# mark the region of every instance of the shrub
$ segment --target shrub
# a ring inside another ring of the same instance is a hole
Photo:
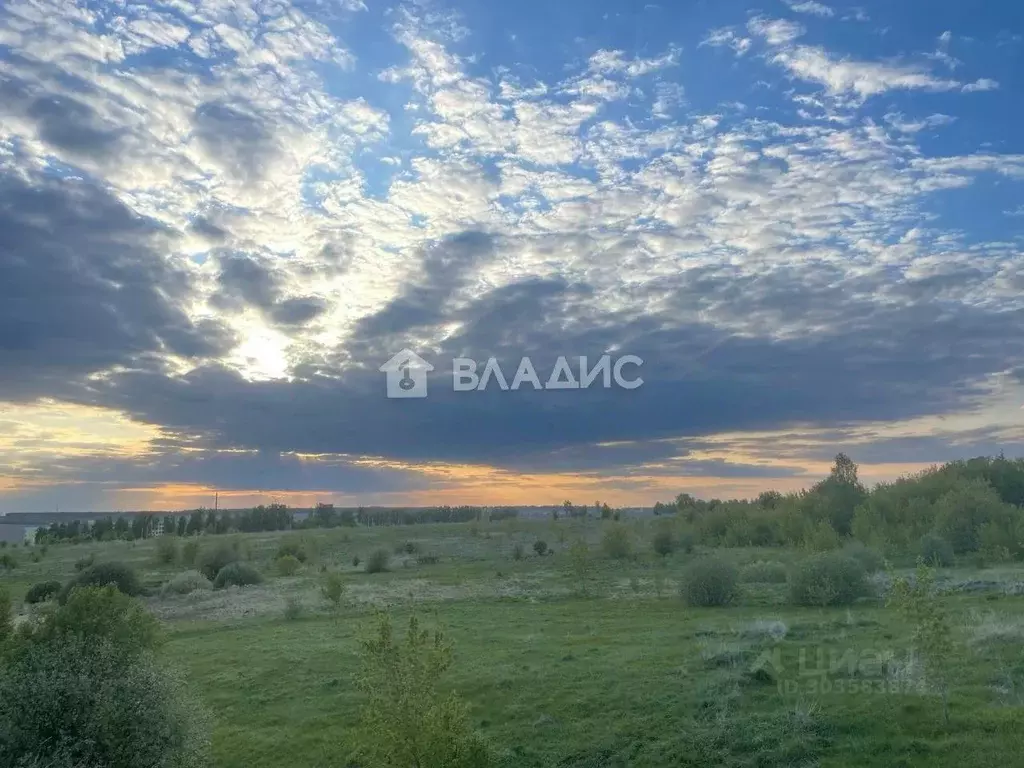
[[[12,602],[9,592],[0,584],[0,650],[2,650],[2,646],[12,631],[13,625],[11,617],[12,607]]]
[[[157,538],[156,547],[156,558],[158,563],[163,564],[174,564],[178,558],[178,544],[175,538],[169,535],[165,535]]]
[[[547,553],[548,549],[547,543],[543,540],[536,540],[533,545],[533,549],[538,556],[543,556]]]
[[[882,554],[875,549],[869,547],[858,541],[854,541],[845,545],[841,551],[843,554],[856,560],[862,565],[866,573],[870,574],[882,570],[885,566],[885,559]]]
[[[411,618],[404,643],[394,638],[390,620],[386,614],[379,614],[374,634],[361,643],[361,666],[356,685],[363,697],[357,740],[360,767],[369,768],[389,768],[393,766],[444,766],[448,768],[487,768],[494,762],[487,748],[471,728],[465,706],[455,694],[441,692],[439,682],[452,663],[451,645],[441,633],[421,629],[415,617]]]
[[[739,593],[737,569],[731,564],[716,557],[706,557],[694,561],[683,573],[681,587],[682,596],[689,605],[703,607],[711,607],[726,606],[733,602]]]
[[[523,547],[521,543],[517,543],[513,546],[512,553],[512,559],[518,561],[523,559],[524,553]]]
[[[292,576],[297,573],[301,566],[301,562],[294,556],[290,554],[286,554],[277,558],[275,565],[279,574],[283,576]]]
[[[304,609],[300,600],[297,597],[291,596],[287,598],[284,613],[284,618],[289,621],[293,621],[301,617]]]
[[[671,531],[667,529],[661,529],[654,536],[652,542],[652,548],[657,555],[664,556],[671,554],[675,547],[675,541]]]
[[[790,576],[789,585],[790,599],[795,605],[812,606],[845,605],[853,603],[857,598],[867,595],[869,591],[864,567],[858,560],[838,552],[831,552],[811,556],[797,564]]]
[[[75,562],[74,567],[76,571],[82,571],[92,566],[95,562],[95,554],[91,553],[88,556],[81,558]]]
[[[624,559],[629,557],[632,552],[632,544],[630,535],[628,529],[622,524],[614,523],[603,532],[601,546],[603,551],[606,556],[614,559]]]
[[[135,600],[110,589],[77,588],[66,604],[11,651],[0,671],[0,765],[90,768],[154,768],[196,766],[207,764],[208,734],[202,710],[186,698],[178,681],[155,663],[150,652],[156,634],[138,631],[145,620],[156,623]]]
[[[215,580],[220,572],[228,565],[237,562],[241,559],[236,551],[236,549],[226,542],[219,542],[214,545],[201,551],[198,560],[198,568],[208,579]]]
[[[197,591],[212,589],[212,584],[210,580],[200,572],[196,570],[190,570],[181,573],[172,578],[163,585],[161,592],[162,596],[189,594]]]
[[[921,538],[919,544],[919,555],[927,565],[935,567],[951,567],[954,562],[953,548],[947,540],[935,533],[928,533]]]
[[[110,562],[92,565],[79,573],[64,587],[58,597],[61,603],[65,602],[71,591],[76,588],[94,586],[100,587],[112,585],[119,591],[125,595],[134,596],[142,593],[142,589],[135,571],[128,565],[118,562]]]
[[[345,585],[340,573],[334,572],[330,572],[325,575],[321,590],[321,595],[335,607],[340,606],[344,595]]]
[[[124,655],[133,655],[154,647],[162,637],[159,624],[139,601],[117,590],[114,585],[100,587],[92,586],[77,587],[68,596],[66,601],[51,613],[47,614],[40,623],[30,627],[27,636],[29,642],[47,642],[71,635],[92,642],[104,641],[113,645]]]
[[[263,579],[260,573],[250,564],[239,561],[235,561],[224,566],[217,574],[213,582],[213,588],[219,589],[229,586],[247,586],[261,583]]]
[[[23,601],[28,604],[36,604],[47,601],[56,596],[61,590],[62,585],[58,580],[35,583],[27,592]]]
[[[301,541],[293,538],[284,540],[279,545],[275,559],[279,560],[287,556],[291,556],[300,563],[306,563],[308,556],[306,549]]]
[[[696,537],[692,531],[685,531],[679,535],[677,540],[678,548],[685,553],[688,554],[693,551],[696,541]]]
[[[406,541],[395,546],[395,554],[414,554],[418,551],[418,547],[416,543],[411,541]]]
[[[184,542],[181,551],[181,563],[184,565],[192,566],[196,564],[199,551],[199,542],[193,539]]]
[[[378,549],[373,551],[367,560],[364,568],[365,572],[370,574],[384,572],[389,569],[390,557],[387,551],[383,549]]]
[[[358,555],[357,555],[353,557],[352,562],[353,567],[358,567],[360,564],[360,559]]]
[[[741,572],[741,581],[747,583],[785,583],[787,579],[787,570],[782,563],[771,561],[759,561],[746,565]]]
[[[15,570],[18,566],[17,558],[13,555],[8,553],[0,554],[0,569],[7,570]]]

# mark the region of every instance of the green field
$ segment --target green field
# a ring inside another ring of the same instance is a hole
[[[629,520],[633,555],[614,560],[601,552],[602,521],[527,521],[322,530],[198,537],[202,548],[231,539],[268,578],[260,585],[161,598],[158,587],[188,564],[157,564],[155,541],[50,545],[40,562],[31,562],[27,549],[15,548],[18,566],[0,577],[19,603],[29,585],[47,579],[69,580],[82,557],[128,562],[139,571],[152,595],[143,599],[169,630],[162,657],[179,669],[212,714],[215,764],[227,768],[348,766],[361,698],[353,685],[358,637],[365,636],[377,608],[388,607],[399,626],[411,612],[446,631],[455,645],[455,664],[445,681],[469,703],[472,723],[508,766],[1008,766],[1024,764],[1024,572],[1019,566],[942,568],[943,602],[953,617],[956,647],[949,723],[943,721],[941,701],[912,660],[912,628],[878,596],[846,608],[799,608],[788,605],[785,583],[744,582],[739,599],[728,608],[689,608],[678,595],[681,570],[708,550],[657,556],[650,550],[656,520]],[[714,550],[741,566],[761,560],[788,565],[806,554],[789,548]],[[280,543],[298,539],[310,557],[295,576],[277,576],[272,561]],[[345,602],[336,610],[319,595],[323,568],[342,571],[346,584]],[[352,563],[382,546],[391,553],[390,571],[371,575]],[[586,573],[574,573],[568,545],[579,537],[591,543]],[[538,557],[531,546],[540,537],[555,553]],[[299,617],[284,615],[290,598],[302,604]],[[512,558],[516,542],[522,545],[523,558]]]

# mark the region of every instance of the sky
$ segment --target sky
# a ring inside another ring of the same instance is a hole
[[[725,2],[265,0],[84,1],[6,0],[0,7],[0,512],[190,508],[258,504],[560,504],[648,505],[681,493],[732,498],[808,486],[844,450],[869,484],[973,455],[1024,455],[1024,7],[1018,2]],[[559,359],[640,358],[638,387],[534,388],[455,391],[452,359],[495,360],[509,382],[525,356],[545,382]],[[388,398],[381,365],[405,348],[431,362],[427,398]]]

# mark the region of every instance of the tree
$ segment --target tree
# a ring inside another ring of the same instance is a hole
[[[807,496],[806,502],[809,506],[809,513],[817,520],[823,515],[827,517],[830,524],[840,537],[850,536],[855,512],[858,506],[864,502],[868,495],[866,490],[858,481],[856,464],[845,454],[839,453],[836,457],[829,477],[815,485]]]
[[[485,768],[493,763],[485,745],[470,727],[465,704],[454,693],[442,694],[438,685],[452,664],[452,646],[442,633],[421,628],[416,617],[411,617],[403,644],[394,637],[390,617],[383,612],[377,615],[375,633],[361,643],[361,667],[355,683],[363,697],[358,734],[359,765],[369,768],[391,768],[397,766],[416,768]]]

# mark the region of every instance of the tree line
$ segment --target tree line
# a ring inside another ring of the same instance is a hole
[[[319,503],[306,517],[298,517],[295,511],[282,504],[275,503],[238,511],[201,508],[187,513],[162,515],[151,513],[111,516],[92,521],[70,520],[39,528],[34,535],[36,544],[65,541],[86,541],[131,540],[149,538],[157,534],[184,536],[241,532],[263,532],[293,529],[409,525],[429,523],[462,523],[487,520],[496,521],[519,516],[518,510],[510,507],[489,508],[474,506],[438,506],[426,508],[337,508],[333,504]]]

